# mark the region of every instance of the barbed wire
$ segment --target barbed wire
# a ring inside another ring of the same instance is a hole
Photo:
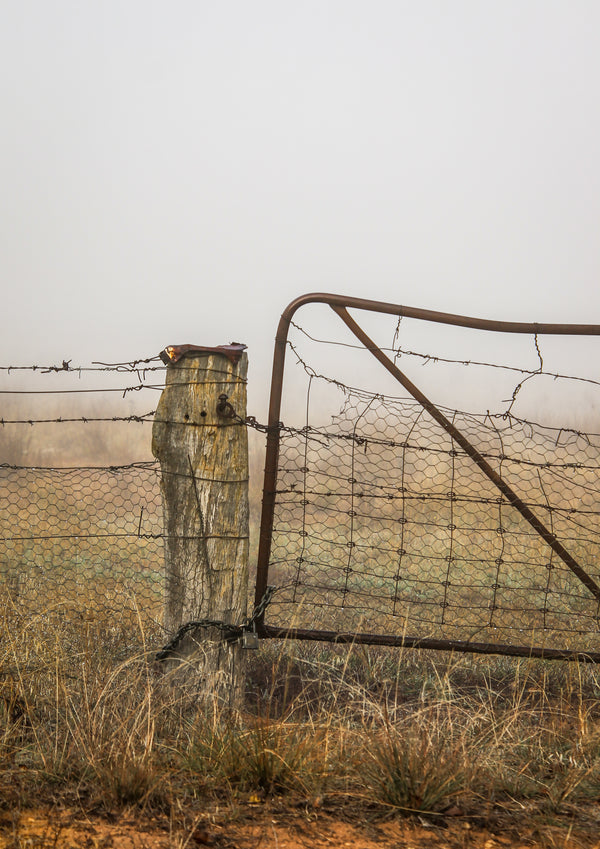
[[[534,343],[536,351],[540,359],[540,366],[536,369],[522,367],[471,359],[457,359],[419,352],[393,344],[391,347],[381,346],[379,350],[393,354],[395,361],[402,356],[412,357],[423,360],[423,364],[443,364],[489,368],[522,374],[532,377],[540,375],[552,378],[586,383],[596,386],[600,386],[600,381],[580,376],[543,370],[543,360],[538,340],[538,335],[534,333]],[[323,339],[313,336],[292,320],[291,325],[311,341],[321,344],[358,350],[368,351],[363,345]],[[296,350],[291,342],[288,342],[289,347],[297,354]],[[397,339],[395,334],[394,343]]]
[[[132,386],[116,388],[112,387],[103,387],[87,389],[55,389],[51,390],[29,389],[0,389],[0,395],[26,396],[47,395],[72,395],[93,394],[116,393],[122,394],[123,399],[127,394],[138,392],[147,389],[155,391],[163,391],[165,387],[164,384],[151,384],[142,383]],[[233,380],[229,381],[221,379],[212,381],[202,381],[206,385],[222,385],[226,384],[237,385],[243,381]],[[194,380],[187,382],[181,382],[173,385],[180,387],[198,385]]]
[[[570,434],[585,438],[600,437],[600,432],[585,431],[572,427],[542,424],[532,419],[517,416],[510,409],[499,412],[486,411],[485,418],[492,420],[504,421],[512,425],[530,426],[536,429],[556,432],[558,440],[562,434]],[[303,369],[309,378],[321,380],[341,390],[346,397],[353,397],[365,399],[372,397],[373,393],[361,388],[347,384],[339,380],[320,373],[303,359],[301,355],[293,343],[289,342],[288,345],[296,357],[296,361]],[[393,395],[386,393],[377,393],[378,398],[387,403],[406,403],[406,397]],[[460,411],[438,404],[439,409],[447,413],[459,412],[464,416],[478,421],[480,417],[464,411]],[[568,380],[578,380],[565,375],[564,378]],[[344,413],[343,407],[340,412],[341,417]],[[539,374],[536,370],[531,376]],[[596,383],[585,379],[581,379],[587,382]],[[350,438],[345,434],[342,438]],[[411,400],[407,403],[415,403]]]
[[[169,367],[162,362],[159,357],[135,360],[128,363],[116,363],[112,364],[99,362],[94,362],[89,366],[70,366],[71,360],[63,362],[62,366],[50,365],[16,365],[0,366],[0,372],[6,372],[8,376],[13,372],[25,371],[35,373],[39,375],[60,374],[68,373],[80,375],[86,373],[132,373],[144,375],[149,372],[160,372],[165,373]],[[186,359],[178,363],[178,371],[194,371],[198,367],[186,365]],[[228,374],[225,369],[212,367],[207,369],[203,367],[203,371],[222,374]],[[155,361],[161,364],[154,366],[146,365],[139,367],[143,363],[150,363]]]
[[[464,451],[454,446],[450,449],[370,435],[332,430],[328,427],[307,425],[296,427],[279,422],[273,428],[283,434],[298,434],[325,445],[329,441],[352,442],[366,450],[370,446],[382,446],[390,448],[403,448],[440,456],[466,456]],[[103,417],[79,417],[75,418],[59,417],[51,419],[0,419],[0,426],[19,424],[31,426],[38,424],[47,424],[132,422],[146,424],[160,423],[187,428],[211,428],[213,424],[202,421],[177,421],[155,418],[155,411],[138,415]],[[472,423],[481,424],[488,420],[509,421],[511,428],[517,425],[557,433],[555,445],[559,444],[560,436],[564,433],[584,439],[591,447],[593,438],[600,442],[600,434],[592,433],[569,428],[545,426],[505,413],[495,415],[488,412],[478,418],[470,414],[460,413]],[[600,470],[600,463],[588,464],[580,462],[567,462],[553,463],[547,460],[536,461],[500,452],[481,451],[484,458],[543,469],[567,469]],[[265,434],[272,429],[269,425],[258,421],[254,416],[239,417],[234,411],[230,425],[241,425]],[[355,391],[337,381],[337,386],[351,396]],[[382,402],[391,401],[387,395],[376,395]],[[448,408],[439,407],[448,412]],[[88,466],[79,468],[94,468]]]
[[[125,422],[150,423],[154,421],[155,411],[151,411],[147,413],[138,415],[132,414],[125,416],[97,417],[91,416],[70,417],[60,416],[53,418],[49,418],[37,419],[33,418],[23,419],[10,419],[0,418],[0,426],[19,424],[35,425],[38,424],[56,424],[79,423],[87,424],[94,423]]]
[[[514,514],[510,501],[475,469],[470,457],[413,399],[354,387],[311,365],[294,343],[289,343],[299,375],[308,382],[303,414],[273,424],[238,414],[225,394],[219,400],[220,424],[278,433],[280,448],[275,499],[270,576],[279,589],[268,614],[289,628],[304,616],[303,625],[352,632],[365,620],[377,634],[414,626],[421,631],[465,639],[481,632],[507,635],[513,641],[536,630],[571,636],[600,630],[599,605],[533,529]],[[0,529],[0,573],[12,599],[35,598],[40,605],[55,594],[117,609],[129,592],[141,599],[153,622],[161,622],[165,593],[163,546],[173,539],[162,525],[161,484],[172,474],[197,482],[236,484],[242,481],[226,474],[203,479],[187,472],[162,470],[156,460],[123,464],[52,466],[0,463],[0,489],[5,510]],[[395,357],[413,356],[433,365],[459,365],[501,369],[521,375],[505,410],[477,414],[439,407],[455,425],[477,443],[480,455],[516,487],[529,508],[545,518],[553,536],[563,541],[594,578],[600,579],[599,487],[600,433],[547,425],[514,415],[512,407],[525,382],[541,375],[599,385],[599,381],[546,372],[539,340],[532,336],[539,363],[536,369],[429,356],[400,348],[398,327],[391,350]],[[29,370],[50,379],[63,372],[79,379],[85,371],[132,372],[140,382],[135,387],[0,391],[4,395],[27,396],[97,392],[128,393],[165,388],[145,376],[168,368],[152,359],[75,368],[68,359],[60,366],[3,367],[4,372]],[[170,421],[153,410],[129,415],[3,416],[1,426],[121,424],[163,424],[188,428],[212,427],[204,421]],[[213,620],[196,620],[183,627],[220,627],[226,640],[244,628]],[[243,536],[202,532],[192,540],[246,540]],[[326,404],[313,410],[313,391]],[[294,324],[310,341],[356,346],[318,340]],[[176,651],[176,636],[163,650]],[[331,388],[317,393],[319,380]]]
[[[140,364],[148,364],[152,362],[160,362],[159,356],[145,359],[139,359],[128,362],[111,364],[99,362],[94,362],[89,366],[71,366],[72,360],[63,360],[61,365],[19,365],[0,366],[0,370],[9,373],[16,371],[26,371],[37,372],[41,374],[61,373],[65,372],[74,373],[105,372],[115,372],[120,373],[127,372],[166,371],[166,365],[154,366],[144,365],[144,368],[140,369]]]
[[[117,388],[109,387],[103,387],[87,389],[56,389],[50,390],[28,389],[24,390],[18,389],[0,389],[0,394],[5,395],[24,395],[28,396],[41,395],[69,395],[118,393],[125,397],[128,393],[137,392],[146,389],[161,391],[164,389],[164,385],[139,384],[137,385]]]
[[[416,357],[433,366],[457,365],[500,370],[521,376],[502,409],[475,414],[437,405],[438,410],[477,448],[478,456],[515,489],[529,513],[545,519],[547,540],[515,510],[513,501],[493,484],[446,430],[415,399],[351,386],[312,364],[294,341],[288,341],[293,366],[285,379],[292,385],[294,369],[307,376],[304,426],[280,434],[280,442],[270,574],[287,587],[270,607],[270,618],[282,629],[293,626],[301,631],[368,631],[382,636],[405,633],[467,641],[482,633],[490,641],[538,638],[554,646],[552,634],[574,639],[593,632],[594,638],[578,645],[581,651],[600,644],[599,605],[578,574],[598,580],[600,495],[600,435],[579,428],[541,424],[513,412],[515,400],[526,382],[540,376],[598,386],[600,381],[547,370],[538,336],[531,334],[538,365],[532,368],[422,354],[401,347],[399,321],[391,347],[378,349],[392,353],[395,363],[402,356]],[[558,539],[584,568],[573,573],[547,543]],[[320,339],[293,322],[295,329],[317,345],[367,350],[363,346]],[[319,408],[311,409],[310,396],[317,380],[332,388],[331,393],[318,392]],[[328,400],[331,404],[331,426],[323,426]],[[319,365],[328,362],[318,346]]]

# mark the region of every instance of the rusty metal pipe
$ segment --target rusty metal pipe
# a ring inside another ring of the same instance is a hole
[[[362,644],[387,646],[490,655],[498,654],[502,655],[553,660],[557,659],[578,662],[600,663],[600,652],[581,652],[540,647],[516,646],[505,644],[486,643],[445,639],[424,638],[363,633],[346,632],[265,626],[260,634],[264,638],[282,638],[348,644]]]
[[[287,316],[288,308],[281,317],[277,331],[273,361],[266,444],[265,463],[257,564],[257,571],[255,597],[255,607],[260,604],[268,585],[268,567],[270,559],[275,502],[275,495],[280,439],[279,428],[285,359],[289,326],[294,310]],[[258,632],[262,629],[264,618],[264,613],[255,621]]]
[[[282,317],[288,324],[299,307],[311,303],[320,303],[347,308],[352,308],[461,327],[473,329],[512,333],[560,335],[600,335],[600,325],[553,323],[512,322],[478,318],[459,315],[353,297],[349,297],[326,293],[311,293],[299,297],[290,303],[283,312]]]

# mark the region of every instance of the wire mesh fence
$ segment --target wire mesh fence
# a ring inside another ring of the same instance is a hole
[[[150,647],[158,648],[182,623],[166,615],[174,599],[189,591],[190,578],[182,563],[166,572],[166,549],[173,546],[214,548],[225,532],[218,525],[218,515],[200,516],[190,522],[188,532],[173,529],[164,512],[164,493],[176,478],[185,478],[193,494],[192,503],[200,513],[200,488],[222,483],[226,471],[216,468],[214,480],[198,479],[189,462],[191,429],[204,436],[211,428],[204,412],[172,422],[156,411],[168,368],[158,357],[147,360],[76,367],[65,361],[61,366],[0,367],[0,497],[3,507],[0,516],[0,610],[4,615],[63,625],[96,624],[105,639],[104,626],[131,634],[132,646],[148,640]],[[174,454],[181,453],[183,468],[153,459],[153,433],[161,426]],[[226,377],[226,369],[216,369],[203,381],[216,405]],[[177,363],[178,387],[198,386],[198,368]],[[245,421],[225,419],[224,428],[246,427]],[[194,598],[198,605],[210,606],[210,599]]]
[[[257,415],[237,424],[277,435],[278,455],[274,486],[265,490],[265,501],[274,500],[272,527],[263,521],[261,536],[268,535],[269,562],[258,566],[257,600],[268,584],[278,587],[265,614],[265,636],[304,631],[304,636],[365,634],[380,642],[411,638],[514,647],[540,646],[585,653],[600,652],[599,599],[592,587],[600,585],[599,486],[600,436],[594,427],[600,386],[587,348],[579,362],[535,334],[520,345],[496,347],[504,357],[492,360],[487,340],[471,351],[449,335],[414,337],[396,319],[375,328],[389,342],[379,347],[433,398],[441,412],[549,530],[544,539],[445,428],[374,363],[370,352],[343,333],[331,334],[331,323],[295,326],[286,342],[287,363],[281,420],[266,426]],[[128,363],[0,369],[0,582],[5,613],[75,621],[103,619],[137,628],[139,624],[164,638],[166,584],[160,470],[150,453],[151,429],[166,367],[156,358]],[[552,543],[555,539],[589,580],[585,582]]]
[[[337,432],[317,424],[282,434],[270,579],[284,587],[273,602],[270,620],[304,627],[392,633],[403,631],[436,638],[522,641],[525,635],[573,637],[573,646],[582,635],[586,649],[598,648],[598,601],[479,470],[414,401],[363,394],[342,387],[344,417],[335,421]],[[599,548],[597,486],[597,462],[600,438],[586,434],[564,434],[557,444],[558,432],[514,419],[469,416],[448,410],[453,422],[468,435],[528,504],[544,514],[552,531],[597,580]]]
[[[162,511],[158,471],[154,463],[139,463],[126,466],[52,469],[3,466],[0,477],[0,497],[4,506],[0,522],[0,562],[8,600],[15,610],[84,619],[109,615],[115,620],[140,614],[144,619],[160,623],[164,604]]]
[[[475,413],[439,404],[436,409],[468,442],[548,532],[543,537],[428,409],[392,382],[362,345],[353,345],[346,334],[318,335],[293,322],[288,339],[282,414],[286,427],[280,427],[271,542],[267,582],[280,586],[267,613],[266,625],[274,634],[286,629],[306,638],[342,635],[374,642],[398,642],[400,638],[511,648],[543,648],[588,653],[600,651],[599,434],[581,427],[594,422],[599,396],[593,366],[568,376],[551,366],[551,345],[534,334],[514,352],[504,341],[506,362],[490,362],[472,355],[460,359],[445,350],[446,337],[428,355],[405,345],[395,320],[385,328],[388,355],[432,396],[473,402]],[[526,413],[547,413],[552,402],[551,424],[538,423]]]
[[[163,524],[158,466],[150,457],[150,424],[162,381],[164,367],[157,359],[141,363],[99,364],[75,369],[66,361],[60,366],[5,367],[0,371],[2,408],[0,426],[0,580],[4,615],[74,623],[103,622],[135,631],[147,629],[161,633],[164,603]]]

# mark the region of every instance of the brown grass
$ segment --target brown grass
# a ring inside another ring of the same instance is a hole
[[[141,811],[163,811],[207,797],[235,802],[238,798],[288,797],[298,799],[354,800],[353,804],[375,806],[374,810],[437,816],[456,806],[463,812],[524,807],[540,818],[586,815],[600,793],[600,676],[594,667],[497,658],[482,660],[404,651],[270,643],[250,656],[246,708],[240,715],[219,708],[173,682],[157,669],[141,628],[123,630],[119,639],[97,627],[92,635],[83,622],[57,622],[50,617],[27,621],[5,614],[0,625],[0,782],[6,790],[1,805],[15,810],[52,799],[107,812],[132,807]]]

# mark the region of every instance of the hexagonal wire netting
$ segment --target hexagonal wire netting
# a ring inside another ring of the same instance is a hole
[[[153,463],[140,463],[122,467],[106,468],[27,468],[3,467],[0,477],[0,494],[4,507],[0,520],[0,568],[10,602],[18,610],[24,607],[30,613],[85,618],[108,614],[116,620],[141,614],[143,618],[160,622],[164,601],[162,511],[158,471]]]
[[[2,368],[2,420],[0,430],[0,578],[2,613],[32,622],[101,626],[131,633],[134,644],[142,640],[144,629],[161,636],[165,594],[162,509],[158,466],[150,457],[150,427],[154,411],[141,413],[142,404],[156,404],[165,366],[152,362],[138,368],[135,364],[78,368],[69,366]]]
[[[156,358],[139,362],[76,368],[65,362],[62,366],[1,368],[3,405],[0,426],[0,497],[3,507],[0,516],[0,610],[4,615],[39,624],[93,630],[99,640],[110,640],[121,634],[123,651],[127,645],[136,650],[147,643],[159,647],[174,627],[166,625],[167,594],[178,597],[187,578],[165,572],[165,528],[159,463],[151,458],[151,432],[166,367]],[[198,532],[190,529],[184,540]]]
[[[339,633],[485,643],[591,652],[600,650],[599,600],[436,420],[374,361],[370,353],[344,335],[320,340],[292,321],[285,372],[284,394],[268,583],[279,586],[265,618],[266,627]],[[438,403],[438,408],[530,508],[597,586],[600,582],[599,485],[600,434],[583,431],[583,424],[593,422],[599,384],[590,376],[564,378],[550,369],[552,345],[529,336],[506,366],[438,354],[444,337],[425,355],[401,347],[396,334],[388,353],[431,398],[466,399],[482,412],[466,413]],[[518,408],[540,412],[550,409],[551,425],[526,420]],[[559,347],[553,356],[564,357],[565,347]],[[545,384],[536,394],[535,381]]]
[[[364,348],[341,336],[321,343],[297,325],[289,342],[268,582],[279,587],[266,613],[267,626],[324,631],[557,647],[582,652],[600,651],[597,599],[427,411],[386,376]],[[5,612],[68,621],[107,619],[135,630],[140,624],[163,636],[165,584],[159,467],[150,457],[149,427],[162,383],[162,366],[152,362],[111,367],[2,370],[15,399],[4,403],[0,433],[0,578]],[[598,465],[600,437],[593,431],[598,385],[589,372],[568,378],[552,365],[550,344],[534,342],[532,364],[520,348],[506,365],[442,354],[457,340],[436,337],[426,355],[399,344],[397,328],[389,353],[438,403],[438,407],[530,507],[594,582],[600,582]],[[538,413],[554,410],[544,426],[518,407],[527,391],[544,380],[543,393],[531,396]],[[123,386],[123,373],[135,375],[134,386]],[[100,393],[101,409],[84,392]],[[48,380],[57,395],[48,402]],[[564,349],[553,353],[560,365]]]

